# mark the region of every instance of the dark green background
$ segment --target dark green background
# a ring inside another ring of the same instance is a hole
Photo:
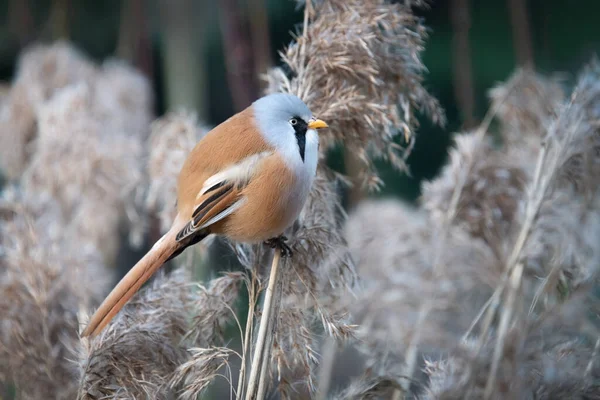
[[[448,123],[444,129],[432,127],[425,119],[418,131],[415,150],[409,160],[413,177],[402,176],[381,164],[381,170],[386,186],[381,195],[398,195],[413,201],[418,194],[420,179],[433,177],[445,159],[450,134],[461,128],[461,122],[455,103],[452,82],[452,27],[449,17],[451,2],[433,0],[429,10],[417,11],[431,30],[424,55],[424,61],[429,70],[425,85],[440,101],[447,113]],[[600,31],[598,20],[600,13],[600,2],[591,0],[584,1],[536,0],[527,2],[536,68],[542,72],[576,72],[600,47]],[[470,2],[471,21],[470,40],[476,100],[476,117],[481,118],[488,107],[486,91],[497,82],[505,79],[516,68],[508,6],[505,1],[479,0]],[[117,42],[122,2],[114,0],[97,1],[70,0],[68,28],[70,39],[89,55],[98,60],[113,54]],[[204,46],[200,48],[205,64],[207,78],[204,90],[207,108],[203,114],[208,116],[208,124],[219,123],[234,112],[228,90],[218,18],[202,18],[197,19],[207,24],[202,39]],[[279,0],[267,0],[273,56],[291,40],[290,32],[301,20],[302,14],[293,1]],[[156,101],[156,112],[159,116],[165,111],[161,57],[161,25],[156,3],[146,2],[150,19]],[[20,49],[13,35],[9,32],[7,18],[10,3],[3,1],[0,5],[0,17],[4,22],[0,31],[0,79],[9,80],[14,72],[16,57]],[[51,1],[29,0],[34,23],[40,25],[47,19],[51,5]],[[212,17],[217,15],[217,1],[212,1],[203,6]],[[333,158],[332,165],[341,165],[340,160]]]

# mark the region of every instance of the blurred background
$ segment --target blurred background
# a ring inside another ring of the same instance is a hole
[[[271,67],[281,64],[278,53],[289,44],[303,17],[302,8],[294,0],[109,0],[5,0],[0,5],[0,85],[1,97],[6,95],[19,68],[18,61],[24,50],[33,44],[66,41],[96,62],[115,57],[127,61],[146,76],[151,85],[153,102],[153,119],[179,108],[196,112],[200,126],[212,127],[247,106],[261,94],[265,84],[259,77]],[[429,71],[424,85],[440,102],[446,113],[446,127],[435,126],[425,117],[417,130],[415,147],[408,159],[409,173],[400,173],[383,162],[377,164],[385,185],[380,192],[368,194],[350,188],[344,193],[343,205],[350,210],[366,196],[399,198],[413,203],[419,198],[421,181],[433,178],[444,164],[453,133],[476,127],[489,108],[487,93],[496,83],[506,80],[518,67],[533,68],[542,73],[563,72],[568,81],[600,48],[600,2],[591,0],[572,2],[557,0],[428,0],[428,7],[414,8],[430,31],[422,58]],[[144,241],[144,245],[136,248],[123,241],[115,262],[122,276],[159,236],[156,226]],[[340,145],[327,160],[333,168],[352,177],[356,170],[355,162]],[[0,189],[8,180],[0,168]],[[421,3],[415,0],[394,0],[409,3]]]
[[[277,51],[290,43],[292,33],[302,20],[302,11],[294,1],[280,0],[104,0],[11,0],[1,2],[0,17],[4,22],[0,28],[0,80],[9,82],[13,76],[19,51],[33,42],[48,42],[60,39],[68,40],[93,59],[100,60],[113,56],[128,60],[147,75],[153,84],[156,116],[181,107],[197,111],[200,121],[210,126],[218,124],[260,95],[262,82],[256,77],[271,65],[279,63]],[[418,131],[415,149],[409,159],[410,175],[399,174],[384,164],[380,165],[386,188],[377,195],[393,195],[412,201],[418,197],[420,180],[434,176],[444,162],[451,133],[477,123],[488,108],[486,92],[492,85],[507,78],[517,65],[532,65],[542,72],[563,71],[570,74],[600,48],[600,29],[597,24],[600,3],[592,0],[581,0],[575,3],[558,0],[430,0],[428,9],[415,9],[431,32],[424,54],[424,61],[429,70],[425,85],[446,110],[448,121],[445,129],[433,126],[425,120]],[[346,171],[342,150],[331,156],[330,162],[337,170]],[[345,200],[347,205],[358,200],[350,192]]]

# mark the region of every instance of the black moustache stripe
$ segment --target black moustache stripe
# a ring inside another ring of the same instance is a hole
[[[297,123],[294,127],[296,139],[297,141],[301,159],[304,163],[305,157],[306,134],[308,128],[308,124],[302,119],[296,116]]]

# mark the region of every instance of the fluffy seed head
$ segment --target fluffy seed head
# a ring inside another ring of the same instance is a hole
[[[195,114],[182,111],[169,113],[153,122],[151,126],[151,132],[149,140],[149,154],[148,165],[149,187],[146,199],[146,206],[150,211],[157,212],[160,221],[161,231],[166,232],[173,222],[177,211],[176,207],[177,179],[182,166],[188,154],[209,129],[199,125]]]
[[[436,122],[444,122],[444,116],[437,102],[422,85],[425,68],[420,58],[425,36],[425,29],[409,7],[402,4],[391,4],[386,1],[333,0],[325,2],[307,2],[304,29],[282,55],[286,68],[274,68],[267,76],[269,84],[267,92],[287,92],[299,96],[315,115],[329,123],[330,129],[319,134],[323,153],[337,143],[343,143],[347,150],[357,153],[363,165],[362,183],[371,188],[377,188],[382,183],[375,172],[372,157],[386,159],[399,168],[406,168],[404,162],[414,142],[413,130],[417,125],[415,113],[422,110]],[[404,146],[397,144],[400,136]]]

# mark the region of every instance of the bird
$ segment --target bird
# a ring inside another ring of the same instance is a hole
[[[93,314],[80,337],[92,337],[100,333],[138,290],[162,265],[178,256],[187,248],[198,243],[211,234],[223,236],[235,242],[255,244],[263,243],[280,250],[283,256],[292,256],[283,234],[297,219],[309,195],[316,173],[319,156],[319,138],[317,130],[329,127],[327,123],[313,116],[308,106],[297,96],[286,93],[276,93],[263,96],[244,109],[218,125],[201,138],[185,159],[177,179],[177,212],[170,228],[128,272],[117,284]]]

